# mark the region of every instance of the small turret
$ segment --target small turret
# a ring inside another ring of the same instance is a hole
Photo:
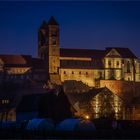
[[[58,24],[54,17],[53,16],[49,19],[48,24],[49,25],[58,25]]]

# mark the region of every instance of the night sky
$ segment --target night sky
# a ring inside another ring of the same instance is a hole
[[[37,31],[43,20],[47,20],[53,15],[56,19],[60,25],[60,46],[67,48],[80,48],[99,49],[103,49],[106,47],[127,47],[131,49],[139,58],[140,56],[140,2],[132,2],[128,1],[120,2],[98,2],[92,1],[86,2],[63,2],[65,1],[57,2],[41,2],[37,1],[31,2],[13,2],[0,2],[0,54],[27,54],[37,56]]]

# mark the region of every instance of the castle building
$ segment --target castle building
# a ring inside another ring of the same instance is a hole
[[[60,39],[59,29],[59,25],[56,20],[52,16],[51,19],[47,22],[43,22],[43,23],[40,27],[38,33],[38,56],[46,62],[46,66],[47,72],[49,77],[52,82],[56,82],[60,79],[61,83],[67,80],[72,80],[81,81],[91,87],[99,86],[98,85],[96,81],[103,79],[104,80],[116,80],[133,81],[135,82],[140,81],[140,64],[138,58],[127,48],[106,48],[105,50],[83,49],[74,49],[60,48],[60,44],[59,37]]]
[[[26,94],[28,94],[30,90],[33,94],[33,89],[27,85],[32,83],[36,88],[41,82],[41,89],[42,89],[47,81],[49,81],[54,84],[63,84],[69,81],[79,82],[83,84],[86,88],[92,87],[92,89],[89,93],[85,94],[81,94],[81,87],[76,86],[68,84],[70,88],[76,87],[80,89],[80,94],[70,94],[71,98],[75,100],[77,95],[79,97],[73,106],[82,100],[81,107],[87,105],[87,98],[91,99],[92,96],[92,106],[95,116],[98,116],[99,109],[107,108],[104,103],[110,100],[110,106],[107,107],[109,111],[111,105],[114,109],[117,117],[119,112],[126,112],[121,110],[122,107],[125,110],[124,104],[130,104],[131,105],[133,101],[137,108],[137,102],[140,103],[139,99],[136,103],[136,97],[138,100],[140,96],[139,92],[140,82],[140,64],[139,60],[131,50],[127,48],[105,48],[104,50],[84,49],[76,49],[60,48],[60,32],[59,25],[53,16],[48,22],[44,21],[38,30],[38,57],[34,58],[29,55],[0,55],[0,86],[6,82],[11,82],[10,85],[14,82],[23,84],[23,88],[18,91],[20,94],[25,90]],[[0,93],[0,103],[10,102],[10,100],[6,98],[1,97]],[[140,119],[140,114],[139,112],[140,108],[138,104],[138,109],[135,108],[134,113],[135,111],[138,117],[136,117]],[[38,93],[42,93],[43,90],[34,90]],[[24,88],[24,84],[28,89]],[[106,101],[106,96],[108,100]],[[70,89],[74,93],[71,89]]]
[[[127,48],[106,48],[105,50],[83,49],[76,49],[60,48],[60,40],[59,25],[53,16],[48,22],[43,22],[38,31],[38,58],[33,58],[29,55],[0,55],[0,81],[23,81],[28,79],[39,82],[45,82],[49,80],[53,83],[60,84],[67,80],[73,80],[80,81],[87,85],[91,87],[98,87],[98,80],[115,80],[140,82],[140,64],[139,60],[131,50]]]

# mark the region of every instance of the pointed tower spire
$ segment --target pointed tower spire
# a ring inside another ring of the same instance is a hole
[[[48,25],[58,25],[58,24],[54,17],[52,15],[48,22]]]
[[[41,25],[40,28],[46,29],[47,27],[47,22],[44,20]]]

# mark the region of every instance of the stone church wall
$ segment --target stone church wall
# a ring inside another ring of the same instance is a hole
[[[115,94],[116,94],[121,97],[129,103],[130,102],[131,102],[134,97],[140,97],[140,82],[124,81],[108,80],[100,80],[100,87],[106,87]]]

